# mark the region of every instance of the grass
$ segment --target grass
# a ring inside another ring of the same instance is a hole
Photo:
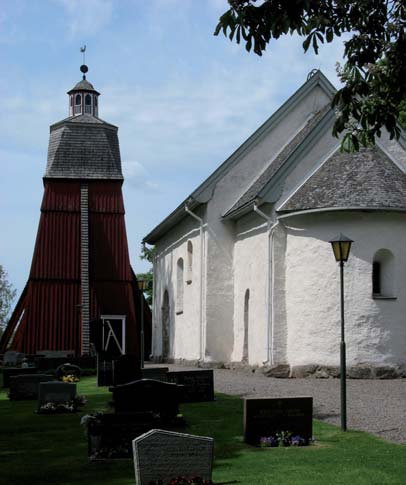
[[[406,446],[389,443],[379,438],[361,432],[349,431],[343,434],[337,427],[314,420],[314,434],[318,443],[311,447],[259,449],[245,445],[242,439],[242,401],[237,398],[218,394],[216,402],[182,405],[182,411],[188,423],[187,433],[211,436],[215,439],[215,459],[213,477],[214,482],[232,482],[246,485],[289,484],[344,484],[359,485],[406,484]],[[135,481],[132,461],[89,463],[87,459],[87,445],[83,430],[79,423],[80,415],[35,415],[36,401],[9,401],[3,389],[0,393],[0,463],[0,482],[10,485],[71,485],[81,483],[88,485],[134,485]],[[82,379],[78,386],[79,393],[87,396],[89,402],[84,409],[86,413],[95,410],[103,410],[111,395],[106,388],[96,388],[94,376]]]

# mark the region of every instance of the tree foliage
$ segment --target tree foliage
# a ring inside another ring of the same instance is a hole
[[[152,305],[153,285],[153,270],[151,267],[147,272],[143,273],[138,273],[136,276],[138,280],[142,280],[146,281],[148,285],[148,289],[144,293],[146,297],[147,302],[150,306]],[[156,248],[154,247],[148,248],[144,243],[142,246],[140,258],[142,260],[146,260],[151,263],[153,263],[153,260],[156,253]]]
[[[405,0],[255,0],[229,0],[230,9],[221,16],[215,31],[215,36],[221,32],[238,43],[243,41],[247,50],[262,55],[270,41],[284,35],[296,33],[304,38],[303,47],[305,52],[312,48],[317,55],[321,44],[331,42],[343,34],[350,33],[344,42],[344,65],[338,68],[338,74],[344,86],[338,90],[332,102],[337,112],[333,133],[337,137],[343,132],[342,147],[346,150],[357,150],[360,145],[367,146],[374,143],[376,137],[381,135],[382,128],[386,128],[392,138],[398,138],[400,134],[399,121],[406,123],[405,113],[401,106],[406,97],[406,4]]]
[[[14,289],[12,284],[8,280],[8,276],[2,265],[0,265],[0,335],[8,323],[8,319],[11,308],[11,306],[16,294],[16,290]]]

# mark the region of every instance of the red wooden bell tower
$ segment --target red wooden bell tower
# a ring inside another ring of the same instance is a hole
[[[116,315],[125,316],[126,353],[139,354],[139,331],[137,323],[140,313],[139,297],[134,274],[130,265],[124,215],[124,205],[121,187],[123,182],[117,127],[105,122],[98,117],[98,99],[100,94],[86,78],[87,66],[81,65],[83,79],[69,91],[69,117],[51,126],[47,165],[44,177],[44,193],[38,230],[29,278],[0,342],[0,354],[10,349],[32,354],[42,350],[74,350],[77,356],[89,354],[89,325],[92,320],[99,320],[102,315]],[[144,301],[144,317],[148,327],[151,321],[151,312]]]

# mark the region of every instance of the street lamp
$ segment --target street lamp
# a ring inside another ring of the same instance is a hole
[[[344,262],[347,262],[349,256],[352,240],[340,233],[337,237],[333,238],[330,242],[333,250],[336,261],[340,263],[340,278],[341,300],[341,332],[340,355],[340,372],[341,394],[341,427],[342,431],[347,431],[346,400],[346,349],[344,327]]]
[[[148,283],[146,280],[138,279],[137,282],[139,292],[140,306],[140,360],[140,364],[142,370],[144,367],[144,301],[143,292],[148,289]]]

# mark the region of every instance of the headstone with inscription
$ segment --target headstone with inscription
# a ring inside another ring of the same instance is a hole
[[[41,406],[50,402],[57,403],[63,403],[72,401],[76,396],[76,384],[72,383],[68,383],[60,382],[54,381],[56,382],[44,382],[39,385],[38,406],[38,410],[40,410]]]
[[[191,402],[214,401],[214,391],[213,370],[186,370],[184,371],[172,371],[167,373],[168,382],[173,382],[184,386],[184,392],[181,402]]]
[[[199,477],[204,480],[211,480],[212,472],[214,439],[210,438],[154,429],[133,440],[133,452],[135,471],[136,485],[147,485],[160,483],[167,484],[173,479],[180,476],[190,479],[194,477]]]
[[[307,445],[312,437],[312,419],[313,397],[289,397],[287,398],[244,398],[244,441],[253,445],[257,445],[262,437],[275,437],[278,433],[287,432],[300,436]]]
[[[38,398],[39,391],[39,387],[42,382],[54,381],[55,377],[51,375],[39,374],[22,374],[10,377],[10,381],[9,398],[12,400],[33,400]]]
[[[183,391],[183,387],[175,384],[146,379],[142,379],[137,381],[109,388],[113,394],[114,412],[124,414],[151,412],[159,415],[163,422],[168,422],[175,419],[179,411],[179,401]]]

